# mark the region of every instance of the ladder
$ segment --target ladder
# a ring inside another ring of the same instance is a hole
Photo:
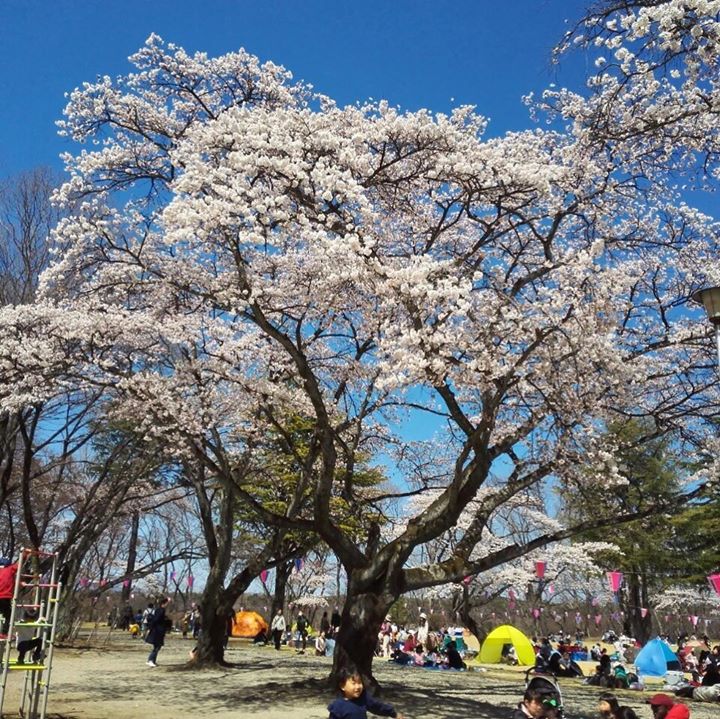
[[[8,674],[12,672],[24,672],[19,715],[25,719],[45,719],[46,715],[61,586],[57,579],[57,553],[48,553],[36,550],[22,549],[18,560],[8,630],[0,647],[0,657],[2,661],[2,673],[0,681],[0,717],[5,699]],[[11,659],[12,641],[17,629],[26,628],[40,640],[40,646],[30,656],[37,655],[39,660],[19,664],[17,659]],[[40,573],[40,562],[51,565],[47,571]]]

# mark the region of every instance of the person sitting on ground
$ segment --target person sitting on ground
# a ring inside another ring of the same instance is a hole
[[[629,686],[629,681],[628,674],[625,668],[622,664],[618,664],[613,669],[612,675],[614,688],[619,689],[627,689]]]
[[[416,645],[415,633],[413,630],[409,630],[403,644],[402,648],[405,653],[411,654],[414,650]]]
[[[425,666],[426,657],[424,653],[422,644],[417,644],[414,649],[412,657],[413,659],[413,664],[416,666]]]
[[[451,640],[448,644],[446,650],[446,658],[448,667],[454,669],[466,669],[466,665],[456,647],[455,641]]]
[[[712,686],[720,684],[720,665],[713,663],[707,664],[700,683],[703,686]]]
[[[501,662],[511,665],[517,665],[517,655],[513,643],[505,643],[501,650]]]
[[[435,649],[433,649],[426,652],[425,657],[425,662],[424,666],[433,669],[437,668],[442,661],[441,657]]]
[[[560,677],[575,677],[582,676],[582,671],[576,663],[572,661],[568,652],[561,655],[556,649],[550,656],[547,668],[553,675]]]
[[[342,696],[333,701],[328,705],[329,719],[366,719],[368,711],[376,715],[394,717],[404,719],[402,714],[398,713],[392,705],[381,702],[376,699],[365,690],[361,675],[356,669],[351,667],[341,669],[338,676],[338,687]]]
[[[608,678],[603,674],[602,674],[600,666],[596,666],[595,674],[588,677],[584,680],[584,684],[593,686],[606,687],[608,686]]]
[[[544,659],[547,663],[553,651],[550,641],[547,637],[543,637],[537,654]]]
[[[716,664],[720,666],[720,644],[715,644],[707,658],[707,663],[712,663]]]
[[[320,631],[315,641],[315,656],[325,656],[326,646],[327,644],[324,631]]]
[[[412,662],[412,656],[403,651],[401,648],[395,648],[391,654],[391,661],[398,664],[406,665]]]

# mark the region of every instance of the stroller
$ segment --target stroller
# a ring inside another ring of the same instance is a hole
[[[564,719],[563,709],[561,690],[554,675],[538,674],[531,675],[532,669],[526,673],[526,690],[534,690],[543,695],[542,702],[546,709],[545,716],[555,719]]]

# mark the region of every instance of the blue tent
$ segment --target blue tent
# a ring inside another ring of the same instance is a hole
[[[648,676],[664,676],[668,670],[682,670],[677,656],[672,650],[668,643],[658,637],[648,642],[641,650],[638,654],[635,660],[635,666],[638,674]]]

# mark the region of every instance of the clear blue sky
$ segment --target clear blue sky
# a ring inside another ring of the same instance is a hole
[[[551,82],[575,84],[584,69],[580,54],[567,63],[559,79],[549,61],[551,48],[567,27],[565,21],[577,19],[587,3],[583,0],[357,0],[353,2],[319,0],[23,0],[0,0],[0,26],[3,38],[0,53],[0,178],[39,165],[61,167],[56,156],[69,146],[56,135],[54,123],[65,104],[63,94],[95,76],[124,74],[131,69],[127,60],[152,31],[190,51],[201,50],[215,56],[243,47],[261,58],[281,64],[342,104],[379,97],[409,109],[423,107],[442,112],[457,104],[474,103],[481,113],[491,118],[491,134],[527,127],[529,120],[519,98],[529,90],[540,90]]]

